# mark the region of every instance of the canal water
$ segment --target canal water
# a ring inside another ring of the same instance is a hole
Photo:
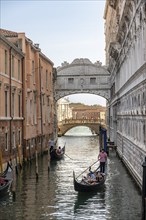
[[[35,171],[35,161],[25,167],[22,172],[17,178],[16,185],[16,197],[14,201],[11,193],[7,196],[3,198],[0,198],[0,220],[91,220],[141,220],[141,195],[134,182],[126,170],[119,158],[117,157],[115,152],[110,151],[107,168],[108,170],[108,174],[105,186],[101,191],[94,193],[79,193],[74,191],[73,180],[73,169],[77,175],[78,175],[97,160],[97,158],[99,151],[99,141],[97,136],[91,134],[90,130],[85,127],[78,127],[71,130],[65,136],[58,138],[58,144],[62,146],[66,144],[66,154],[64,159],[56,162],[52,160],[49,173],[48,172],[48,159],[46,155],[39,159],[39,177],[38,182],[36,182]],[[93,166],[97,167],[98,163]]]

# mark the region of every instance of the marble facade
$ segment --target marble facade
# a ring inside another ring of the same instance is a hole
[[[116,143],[118,152],[121,157],[138,184],[141,188],[142,182],[142,163],[144,162],[146,154],[146,1],[142,0],[111,0],[106,2],[105,12],[104,14],[105,22],[106,50],[106,64],[111,75],[110,83],[111,85],[111,100],[107,103],[108,109],[108,135],[110,139]]]

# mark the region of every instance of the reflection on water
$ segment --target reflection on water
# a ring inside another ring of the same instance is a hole
[[[76,219],[82,218],[86,213],[86,216],[88,216],[87,220],[88,219],[97,219],[97,215],[99,220],[100,219],[104,219],[99,217],[103,216],[103,215],[105,220],[105,191],[103,190],[99,192],[84,193],[81,193],[81,192],[77,194],[77,196],[76,200],[74,204],[74,213],[77,218]],[[88,213],[91,215],[89,216],[87,215],[85,210],[88,210]],[[94,206],[96,210],[96,216],[95,213]],[[83,211],[84,213],[84,215],[83,216]],[[93,212],[94,214],[94,215],[92,214]]]
[[[38,182],[36,182],[35,173],[35,161],[25,167],[21,175],[17,177],[16,198],[14,202],[11,194],[4,198],[0,198],[0,219],[4,220],[22,220],[20,219],[29,220],[67,220],[88,220],[92,219],[105,220],[141,220],[141,196],[134,183],[123,166],[121,162],[114,152],[109,154],[108,163],[108,174],[104,189],[95,193],[79,193],[74,191],[73,180],[73,169],[77,176],[90,165],[96,161],[99,150],[99,142],[97,136],[92,136],[88,129],[84,127],[86,135],[82,137],[83,128],[76,130],[79,136],[74,136],[73,131],[67,133],[65,137],[60,137],[58,141],[59,145],[64,145],[66,142],[66,153],[69,157],[65,156],[63,160],[51,162],[50,172],[48,174],[48,160],[47,155],[39,159],[39,177]]]

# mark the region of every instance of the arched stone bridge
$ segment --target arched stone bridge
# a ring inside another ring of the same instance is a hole
[[[111,89],[110,80],[110,74],[105,66],[101,66],[103,65],[98,61],[97,62],[93,64],[89,59],[85,58],[77,58],[70,64],[66,62],[63,63],[62,66],[57,68],[55,80],[54,79],[55,87],[55,92],[54,97],[57,102],[60,98],[70,95],[80,93],[85,93],[98,95],[104,97],[108,102],[110,99],[110,87]]]
[[[81,126],[85,126],[90,128],[92,133],[94,133],[98,135],[99,135],[99,129],[101,125],[102,127],[106,128],[106,124],[104,120],[98,119],[67,119],[65,120],[64,120],[58,123],[58,136],[62,136],[68,131],[72,128],[74,127]]]

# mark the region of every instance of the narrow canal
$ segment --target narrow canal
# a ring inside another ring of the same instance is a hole
[[[59,162],[52,161],[50,168],[50,172],[48,174],[48,159],[46,155],[39,159],[39,177],[38,182],[36,182],[35,173],[35,161],[31,165],[27,165],[17,179],[16,195],[15,202],[12,198],[11,192],[6,198],[0,198],[0,220],[45,220],[91,220],[141,220],[141,197],[140,193],[132,179],[129,175],[119,159],[114,152],[110,152],[110,155],[108,159],[108,175],[104,189],[99,192],[82,194],[74,191],[73,182],[73,169],[77,176],[90,165],[96,161],[99,150],[99,144],[98,137],[91,134],[87,128],[78,127],[63,137],[60,137],[58,141],[60,145],[64,145],[66,142],[66,155],[63,160],[57,161]]]

